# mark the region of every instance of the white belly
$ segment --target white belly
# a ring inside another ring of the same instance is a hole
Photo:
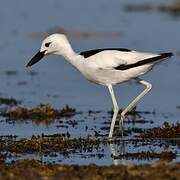
[[[108,69],[97,69],[89,68],[84,67],[83,69],[79,69],[82,74],[86,77],[86,79],[92,82],[103,85],[107,85],[112,84],[112,85],[124,82],[142,75],[152,69],[152,65],[145,65],[126,70],[120,71],[122,70]]]

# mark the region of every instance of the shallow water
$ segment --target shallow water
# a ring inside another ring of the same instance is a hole
[[[69,37],[73,47],[78,52],[89,49],[104,47],[124,47],[143,51],[158,52],[173,51],[176,55],[179,50],[180,35],[179,37],[180,21],[178,17],[175,18],[169,14],[154,12],[128,13],[123,10],[124,5],[132,2],[127,0],[117,1],[91,1],[87,2],[79,0],[74,3],[63,0],[45,1],[39,0],[38,2],[33,0],[25,2],[21,0],[13,2],[6,0],[0,8],[0,22],[1,20],[0,47],[1,59],[0,64],[1,68],[0,75],[1,85],[0,92],[2,97],[13,97],[22,100],[22,105],[29,107],[43,103],[51,103],[53,107],[60,108],[67,104],[77,109],[81,113],[69,119],[62,119],[64,127],[61,126],[60,119],[51,124],[37,123],[30,120],[19,122],[7,121],[1,117],[0,128],[0,134],[4,136],[11,135],[16,135],[20,138],[29,138],[33,135],[64,133],[70,132],[71,137],[85,137],[89,135],[95,136],[95,131],[104,135],[108,134],[111,116],[106,112],[111,110],[111,100],[107,90],[103,87],[88,82],[61,57],[55,56],[46,57],[43,61],[29,69],[24,68],[26,64],[34,53],[39,49],[42,38],[42,36],[32,37],[33,33],[44,32],[51,28],[57,27],[62,27],[69,31],[77,31],[110,32],[121,33],[117,36],[111,37],[91,37],[87,38],[73,37]],[[179,57],[177,55],[168,61],[163,62],[156,67],[143,78],[152,83],[153,89],[137,106],[138,111],[156,112],[155,113],[145,114],[136,118],[151,121],[154,123],[145,123],[125,124],[125,129],[132,128],[139,128],[146,129],[161,126],[164,121],[174,123],[179,122],[180,111],[177,107],[180,103],[179,93],[180,91],[180,74],[178,73],[180,68]],[[65,157],[61,154],[54,158],[48,156],[43,158],[44,161],[59,163],[78,164],[86,164],[90,163],[105,164],[109,165],[113,162],[110,153],[110,149],[106,146],[101,146],[104,156],[100,160],[94,151],[89,154],[80,154],[76,153],[69,157]],[[132,81],[115,87],[116,94],[120,108],[124,108],[143,88]],[[131,152],[135,150],[133,144],[130,143],[126,145],[126,151]],[[133,160],[129,160],[130,163],[137,163],[152,162],[151,160],[143,161]],[[170,147],[171,150],[179,155],[179,147]],[[71,120],[76,122],[75,126],[67,124]],[[101,112],[89,114],[88,110],[99,111]],[[141,145],[136,151],[141,151],[145,149]],[[159,152],[161,151],[157,145],[155,149]],[[126,138],[132,138],[134,133]],[[133,1],[141,4],[142,1]],[[156,3],[165,1],[152,1]],[[175,160],[179,162],[178,156]],[[153,2],[149,0],[143,2]],[[128,116],[129,120],[133,118]],[[150,149],[147,145],[145,148]],[[40,157],[35,155],[36,158]]]

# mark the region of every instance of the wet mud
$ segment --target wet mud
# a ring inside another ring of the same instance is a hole
[[[64,165],[43,165],[37,161],[23,160],[25,161],[18,161],[14,163],[7,165],[3,163],[0,164],[1,171],[0,174],[0,179],[57,179],[85,179],[89,180],[92,179],[110,179],[114,180],[118,179],[149,179],[147,180],[156,179],[165,179],[172,180],[170,179],[177,180],[180,176],[180,164],[170,163],[163,161],[159,161],[151,165],[142,165],[138,166],[132,165],[122,166],[124,165],[114,166],[100,166],[92,165],[86,166],[70,165],[72,166]]]

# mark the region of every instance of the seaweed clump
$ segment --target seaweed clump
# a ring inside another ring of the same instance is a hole
[[[68,117],[72,116],[76,114],[76,110],[72,108],[71,108],[67,105],[62,109],[59,110],[57,109],[52,108],[50,105],[46,104],[41,104],[37,106],[30,109],[19,106],[15,108],[12,110],[8,110],[2,113],[2,117],[3,116],[12,120],[19,119],[43,119],[50,118],[55,119],[57,118]]]
[[[163,125],[163,127],[155,128],[153,128],[147,131],[140,134],[139,137],[144,138],[179,138],[180,136],[180,123],[174,124],[176,125],[171,125],[167,122],[166,121]]]
[[[170,160],[176,159],[176,153],[175,153],[171,151],[167,151],[166,153],[166,151],[158,153],[151,151],[140,151],[142,152],[130,153],[121,154],[118,156],[113,158],[116,159],[124,159],[124,158],[128,160],[138,159],[139,160],[144,160],[159,159],[167,160],[172,161]]]

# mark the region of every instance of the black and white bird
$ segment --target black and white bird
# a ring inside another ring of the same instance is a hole
[[[145,89],[127,106],[121,114],[120,122],[122,125],[125,118],[125,114],[135,106],[139,100],[149,92],[152,87],[150,83],[139,78],[142,75],[146,73],[152,69],[154,65],[162,60],[170,57],[173,55],[171,52],[159,54],[140,52],[122,48],[116,48],[96,49],[83,52],[79,54],[74,52],[69,42],[64,34],[52,34],[46,38],[42,43],[40,50],[30,61],[27,66],[31,66],[39,61],[46,55],[52,54],[61,55],[71,64],[84,75],[86,79],[90,81],[107,87],[111,96],[112,100],[114,113],[112,120],[109,134],[109,138],[112,138],[114,129],[115,123],[119,109],[114,93],[112,86],[132,79],[136,80],[140,84],[144,85]]]

